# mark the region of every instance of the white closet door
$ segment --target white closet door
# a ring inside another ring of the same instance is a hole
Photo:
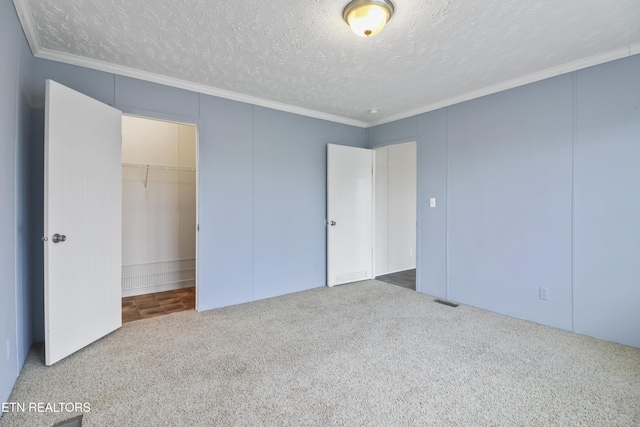
[[[331,286],[373,278],[373,172],[373,150],[329,144],[327,154],[327,218],[328,222],[327,241],[327,285]]]
[[[121,163],[121,112],[48,79],[46,85],[45,162],[45,354],[46,364],[51,365],[109,333],[121,326],[121,197],[122,186]]]

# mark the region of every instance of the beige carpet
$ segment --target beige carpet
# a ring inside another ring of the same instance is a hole
[[[568,426],[640,426],[640,350],[562,331],[465,306],[453,308],[433,303],[433,298],[374,280],[332,288],[324,288],[202,313],[192,311],[128,323],[109,336],[51,367],[43,366],[41,348],[33,349],[10,397],[11,402],[89,402],[91,411],[84,415],[83,426],[264,426],[337,425],[345,426],[492,425],[517,426],[563,425]],[[0,417],[0,426],[50,426],[74,415],[67,413],[31,413],[9,412]]]

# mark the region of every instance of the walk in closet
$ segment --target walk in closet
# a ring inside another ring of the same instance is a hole
[[[196,164],[197,128],[194,126],[128,116],[123,116],[122,168],[123,176],[122,231],[122,285],[123,297],[154,293],[195,286],[196,270]]]

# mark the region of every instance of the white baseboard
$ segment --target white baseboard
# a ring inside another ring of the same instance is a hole
[[[195,286],[195,281],[186,281],[184,282],[180,282],[164,284],[139,288],[122,290],[122,297],[128,297],[146,294],[152,293],[163,292],[167,291]]]

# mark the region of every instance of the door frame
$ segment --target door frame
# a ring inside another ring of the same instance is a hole
[[[198,284],[199,280],[199,239],[200,235],[199,230],[199,202],[200,198],[199,194],[200,184],[200,165],[199,160],[200,136],[201,120],[188,117],[162,113],[154,111],[148,110],[125,107],[118,107],[122,112],[123,116],[135,117],[137,118],[167,122],[192,126],[196,127],[196,139],[195,143],[196,161],[196,243],[195,270],[195,310],[199,313],[199,288]]]
[[[420,252],[420,219],[421,207],[418,196],[421,190],[421,177],[422,169],[419,161],[421,148],[417,138],[409,138],[411,139],[389,142],[371,148],[367,147],[356,147],[359,148],[365,148],[372,151],[372,213],[372,219],[373,219],[371,231],[372,237],[372,252],[371,256],[373,279],[378,275],[375,270],[376,244],[375,236],[376,232],[376,211],[375,207],[376,201],[376,189],[378,184],[376,180],[376,157],[378,149],[387,148],[393,146],[409,144],[415,144],[415,148],[416,180],[416,190],[415,194],[416,206],[415,237],[416,279],[415,290],[420,293],[420,270],[419,266]],[[330,220],[327,212],[325,223],[327,230],[327,234]],[[326,266],[327,276],[327,284],[329,280],[328,275],[328,267],[329,259],[327,254]]]
[[[374,279],[377,275],[375,262],[377,250],[376,247],[376,211],[376,190],[378,184],[376,180],[376,152],[381,149],[396,146],[410,144],[415,144],[416,148],[415,152],[416,172],[416,192],[415,196],[416,202],[416,225],[415,229],[416,239],[415,255],[416,261],[416,279],[415,290],[420,293],[420,270],[419,266],[420,244],[420,217],[421,207],[418,196],[421,190],[420,186],[421,178],[421,166],[419,161],[421,148],[417,138],[409,138],[411,139],[390,142],[378,145],[370,149],[374,152],[373,159],[373,227],[372,232],[373,236],[373,271]]]

